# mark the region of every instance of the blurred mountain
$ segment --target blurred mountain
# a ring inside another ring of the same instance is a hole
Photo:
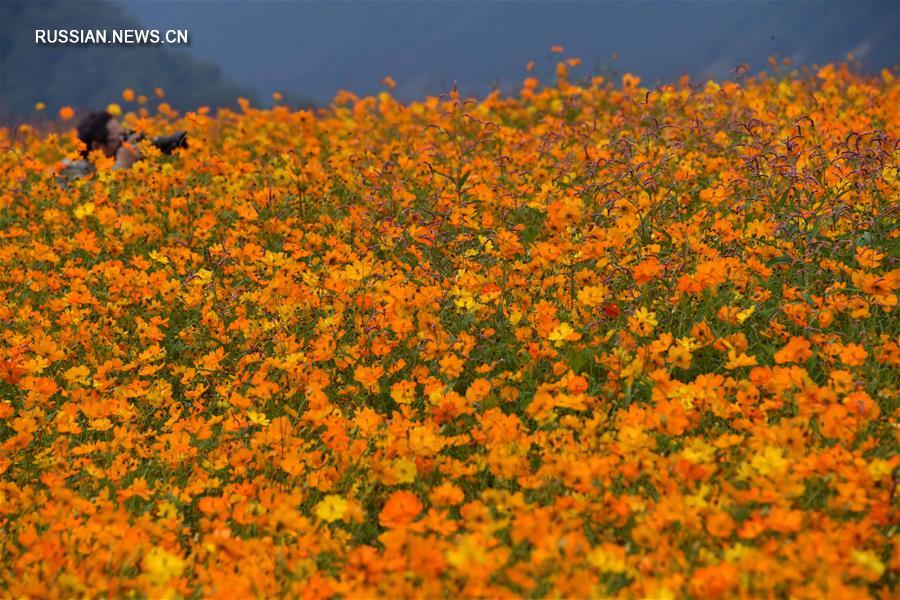
[[[77,108],[104,107],[110,102],[119,101],[122,90],[128,87],[152,97],[152,91],[157,85],[166,91],[166,102],[178,109],[234,104],[239,96],[254,98],[256,94],[252,87],[233,83],[224,77],[218,66],[197,60],[183,50],[175,51],[159,46],[83,45],[37,45],[34,40],[34,29],[50,29],[139,28],[139,22],[126,14],[118,4],[103,0],[84,2],[0,0],[0,117],[5,121],[33,115],[35,102],[44,101],[52,114],[59,106],[70,105]]]
[[[900,52],[900,1],[790,1],[591,2],[549,1],[454,2],[206,0],[200,1],[94,0],[42,1],[0,0],[0,115],[29,113],[36,101],[44,101],[52,113],[59,105],[104,106],[128,86],[145,95],[157,85],[166,89],[166,100],[179,109],[233,104],[240,95],[267,106],[272,92],[282,92],[288,105],[327,104],[341,88],[361,95],[380,92],[386,74],[397,80],[396,96],[405,100],[448,91],[455,81],[462,93],[482,96],[496,86],[507,92],[517,89],[526,74],[525,63],[534,59],[539,77],[550,82],[558,56],[550,53],[550,45],[564,45],[565,55],[583,59],[575,74],[634,72],[651,85],[689,74],[696,79],[728,77],[737,65],[747,63],[753,73],[766,67],[769,55],[788,58],[797,66],[845,60],[851,52],[869,72],[896,66]],[[34,28],[93,28],[134,27],[190,30],[189,46],[51,46],[34,44]]]
[[[689,74],[696,78],[727,77],[739,63],[748,63],[753,72],[764,69],[771,54],[803,64],[843,61],[851,51],[867,70],[875,71],[898,64],[900,25],[900,1],[653,1],[576,2],[562,1],[495,2],[273,1],[264,0],[152,2],[144,0],[118,0],[147,27],[191,29],[191,55],[219,65],[229,76],[266,96],[274,91],[300,93],[326,104],[340,88],[364,95],[381,90],[380,79],[389,74],[399,83],[395,93],[403,100],[446,91],[458,80],[461,92],[482,95],[496,85],[505,90],[516,89],[525,75],[525,63],[535,60],[543,77],[550,80],[557,57],[549,54],[550,45],[563,44],[566,55],[582,58],[582,74],[598,68],[638,74],[649,84]]]

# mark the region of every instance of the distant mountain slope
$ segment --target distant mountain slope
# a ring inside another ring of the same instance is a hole
[[[536,60],[540,77],[552,79],[551,45],[564,44],[567,56],[578,56],[584,61],[577,74],[602,69],[638,73],[648,84],[672,79],[687,73],[699,78],[726,77],[739,63],[748,63],[754,72],[765,67],[767,57],[774,54],[807,64],[842,60],[852,51],[872,71],[900,63],[900,1],[721,2],[547,2],[338,2],[194,1],[99,0],[43,1],[0,0],[0,117],[30,114],[36,101],[46,102],[51,112],[60,105],[104,106],[128,86],[145,93],[159,85],[167,91],[167,100],[178,109],[232,104],[240,95],[266,104],[272,91],[281,91],[292,104],[306,104],[303,98],[326,104],[341,88],[365,95],[380,91],[382,77],[390,74],[398,83],[395,94],[404,100],[447,91],[455,80],[464,94],[484,95],[495,85],[507,91],[515,90],[525,75],[525,62]],[[191,46],[174,49],[157,46],[35,46],[34,28],[142,27],[190,29]]]
[[[172,50],[159,46],[133,46],[91,45],[79,46],[37,45],[34,41],[34,29],[39,28],[89,29],[94,28],[140,28],[138,21],[126,15],[118,4],[102,0],[87,2],[64,2],[0,0],[0,116],[6,119],[32,114],[35,102],[42,101],[52,110],[62,105],[81,107],[105,107],[109,102],[118,100],[123,89],[130,87],[141,93],[151,94],[155,86],[165,88],[167,102],[177,108],[195,108],[201,105],[215,106],[233,103],[240,96],[254,98],[256,94],[251,87],[238,85],[225,78],[217,66],[196,60],[183,50]]]
[[[253,1],[206,2],[148,2],[141,0],[118,0],[147,26],[191,28],[191,54],[219,65],[231,77],[267,95],[273,91],[302,93],[325,103],[341,88],[358,93],[378,92],[382,76],[391,75],[398,82],[397,95],[409,98],[447,90],[457,80],[463,92],[483,94],[496,84],[511,90],[523,79],[525,62],[535,59],[549,77],[553,65],[547,49],[554,44],[564,44],[567,55],[582,57],[585,73],[596,65],[637,73],[648,82],[673,79],[687,72],[697,77],[726,77],[739,63],[749,63],[754,72],[765,67],[767,58],[774,53],[798,63],[821,63],[843,60],[852,50],[871,71],[898,64],[899,1],[726,2],[384,2],[275,2]],[[612,52],[620,57],[613,64]]]

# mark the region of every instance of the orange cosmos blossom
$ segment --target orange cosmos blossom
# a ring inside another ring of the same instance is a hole
[[[634,267],[633,273],[634,279],[637,284],[642,285],[650,281],[659,275],[664,270],[657,257],[650,257]]]
[[[367,391],[372,392],[376,390],[379,384],[379,378],[383,375],[384,371],[383,367],[379,365],[373,366],[367,366],[359,365],[354,370],[354,379],[363,385]]]
[[[388,499],[385,505],[379,515],[379,523],[383,526],[389,528],[400,528],[410,524],[422,512],[422,504],[416,495],[405,490],[401,490],[393,493]]]

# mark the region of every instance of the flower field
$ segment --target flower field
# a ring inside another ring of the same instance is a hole
[[[891,598],[898,590],[898,411],[900,336],[897,319],[900,84],[889,72],[867,77],[835,64],[808,72],[736,73],[731,81],[643,87],[638,77],[574,79],[569,58],[545,84],[530,76],[515,95],[468,100],[455,93],[403,105],[386,92],[365,99],[341,92],[328,109],[292,111],[285,107],[177,113],[159,100],[140,105],[127,89],[121,121],[149,133],[186,129],[191,147],[166,157],[142,142],[147,159],[122,172],[96,154],[97,173],[61,186],[54,165],[78,154],[73,121],[63,119],[54,133],[27,126],[0,130],[0,585],[10,597],[371,597]]]

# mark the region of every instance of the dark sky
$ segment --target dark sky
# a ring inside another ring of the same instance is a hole
[[[445,91],[457,80],[462,91],[484,95],[495,82],[508,89],[516,87],[526,75],[524,65],[533,59],[549,80],[555,60],[548,48],[555,43],[565,46],[566,55],[582,58],[584,74],[596,67],[635,72],[650,84],[682,75],[726,77],[742,61],[749,64],[753,73],[765,67],[767,57],[774,54],[805,64],[842,60],[852,51],[869,71],[897,65],[900,52],[900,2],[842,1],[545,2],[328,2],[249,0],[164,1],[118,0],[123,9],[149,28],[189,28],[192,42],[187,50],[193,57],[217,64],[226,77],[255,89],[265,98],[273,91],[291,92],[325,103],[341,88],[358,93],[376,93],[385,74],[398,81],[397,93],[402,99]]]

